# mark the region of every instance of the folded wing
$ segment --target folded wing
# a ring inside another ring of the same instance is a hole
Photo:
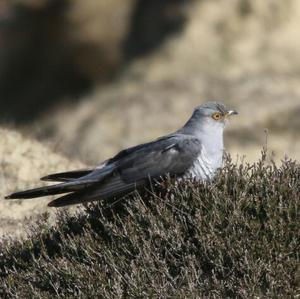
[[[177,176],[184,174],[187,169],[191,167],[201,150],[201,145],[198,139],[187,136],[172,136],[172,137],[159,140],[151,144],[147,144],[142,147],[126,150],[118,154],[118,159],[111,159],[111,163],[115,164],[115,170],[112,175],[107,177],[99,186],[91,186],[82,191],[69,194],[50,202],[48,206],[53,206],[58,207],[73,204],[87,202],[99,199],[118,198],[144,186],[149,182],[149,179],[157,179],[166,175]]]
[[[168,174],[172,176],[180,176],[191,166],[200,153],[201,149],[201,145],[198,139],[188,135],[178,134],[174,134],[150,143],[144,144],[124,150],[98,168],[93,171],[83,171],[54,174],[44,178],[48,180],[55,180],[62,181],[65,183],[14,193],[6,198],[27,198],[66,193],[68,194],[49,203],[49,206],[62,206],[102,199],[118,197],[122,196],[143,186],[151,179],[156,179],[164,176]]]

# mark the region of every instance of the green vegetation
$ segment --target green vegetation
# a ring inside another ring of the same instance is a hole
[[[62,212],[56,225],[52,228],[45,225],[42,217],[28,239],[21,241],[2,242],[0,246],[0,290],[2,298],[31,298],[76,297],[89,298],[93,297],[110,298],[126,297],[141,298],[183,298],[208,297],[212,298],[227,297],[246,298],[261,297],[293,297],[300,293],[299,285],[300,277],[299,255],[300,249],[300,223],[299,219],[300,203],[300,165],[292,161],[284,161],[279,168],[272,164],[267,166],[261,161],[253,165],[235,165],[229,161],[214,182],[204,183],[188,181],[177,185],[171,182],[165,182],[144,194],[130,196],[108,208],[100,208],[100,204],[89,205],[84,211],[73,217]]]

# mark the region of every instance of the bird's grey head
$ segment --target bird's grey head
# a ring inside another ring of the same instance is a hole
[[[208,102],[195,108],[192,116],[182,129],[186,133],[198,135],[199,134],[203,135],[204,134],[214,134],[223,133],[224,128],[227,123],[230,116],[237,114],[236,110],[231,110],[227,108],[224,104],[216,102]]]

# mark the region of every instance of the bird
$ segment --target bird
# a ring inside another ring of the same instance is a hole
[[[214,177],[222,164],[224,150],[223,139],[223,131],[231,116],[238,114],[235,110],[230,110],[221,102],[207,102],[195,108],[189,120],[178,130],[155,140],[122,150],[114,156],[93,169],[78,170],[51,174],[41,178],[42,181],[58,182],[55,184],[13,193],[4,198],[9,199],[24,199],[40,197],[51,195],[63,195],[47,203],[51,207],[60,207],[75,204],[85,203],[99,200],[118,199],[134,191],[147,186],[150,181],[171,177],[181,180],[187,179],[208,180]]]

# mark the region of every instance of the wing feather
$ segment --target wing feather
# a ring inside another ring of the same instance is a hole
[[[177,176],[183,174],[190,167],[200,153],[201,149],[201,142],[196,138],[190,135],[176,134],[166,136],[155,141],[127,149],[122,151],[110,160],[106,161],[93,171],[87,170],[69,172],[53,174],[43,178],[45,180],[55,180],[62,181],[65,183],[18,192],[10,195],[6,198],[30,198],[57,194],[70,193],[49,203],[49,206],[61,206],[78,203],[96,200],[122,196],[144,185],[149,182],[149,178],[154,179],[162,177],[166,175]]]
[[[140,150],[131,154],[125,161],[121,162],[118,170],[123,180],[127,182],[132,182],[149,177],[156,178],[167,175],[176,176],[183,174],[194,162],[200,153],[201,149],[201,143],[197,138],[189,137],[183,139],[178,137],[165,142],[158,148],[153,147],[149,149]]]
[[[92,170],[94,169],[86,169],[84,170],[79,170],[64,172],[56,173],[45,176],[40,179],[43,181],[49,181],[66,182],[74,180],[80,178],[89,174],[94,171]]]
[[[71,193],[56,199],[52,201],[47,205],[50,207],[60,207],[75,204],[94,201],[101,199],[103,200],[113,198],[119,198],[131,192],[144,185],[144,182],[141,181],[128,184],[124,182],[119,178],[115,178],[114,180],[111,180],[107,183],[96,188],[91,187],[85,190],[82,190],[78,192]]]

